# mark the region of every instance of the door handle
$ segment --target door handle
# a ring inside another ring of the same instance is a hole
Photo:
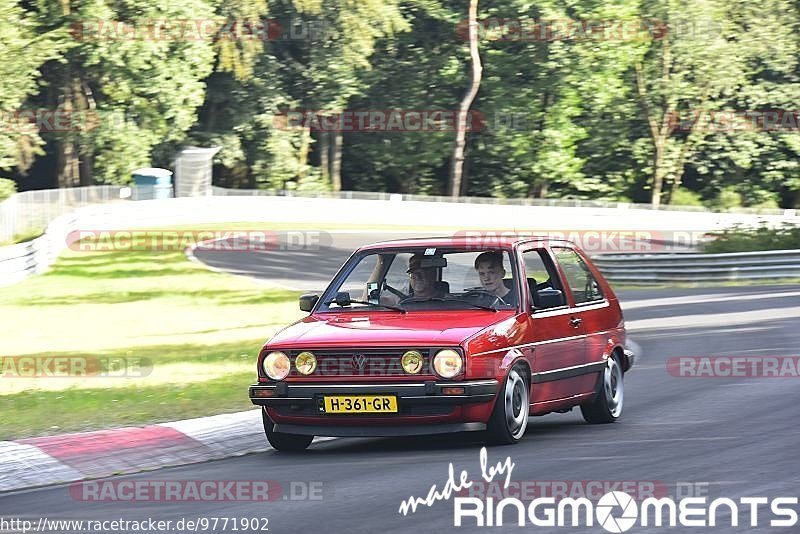
[[[576,328],[580,326],[582,323],[582,319],[574,317],[570,319],[569,323],[572,327]]]

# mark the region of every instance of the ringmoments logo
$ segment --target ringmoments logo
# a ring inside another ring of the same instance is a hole
[[[410,496],[401,503],[398,512],[404,516],[442,501],[453,500],[453,521],[455,527],[492,527],[508,525],[543,527],[586,527],[601,526],[606,532],[619,533],[630,531],[638,525],[644,527],[736,527],[740,525],[780,527],[797,527],[799,498],[795,497],[741,497],[737,499],[722,497],[711,499],[704,492],[692,492],[690,496],[662,497],[655,495],[637,499],[628,492],[614,489],[605,493],[595,500],[585,497],[572,497],[538,496],[532,499],[521,499],[515,496],[491,497],[486,493],[480,496],[467,496],[474,485],[489,485],[503,483],[502,489],[507,491],[512,484],[512,473],[516,464],[508,456],[504,461],[489,465],[486,447],[480,450],[480,478],[472,480],[467,470],[461,470],[457,475],[451,462],[448,467],[448,476],[441,488],[433,483],[425,497]],[[651,494],[658,486],[653,483],[642,484],[645,480],[634,487],[645,487]],[[584,489],[596,484],[580,483]],[[684,488],[686,484],[678,483],[676,489]]]
[[[455,497],[454,502],[454,527],[468,526],[487,527],[510,525],[542,527],[591,527],[597,524],[607,531],[615,533],[627,532],[636,526],[675,527],[737,527],[741,525],[781,527],[793,527],[798,525],[798,497],[783,497],[771,499],[764,497],[742,497],[737,500],[722,497],[711,500],[705,497],[691,497],[678,500],[671,498],[647,498],[640,502],[625,492],[613,491],[604,495],[595,503],[586,498],[565,498],[558,500],[552,497],[537,498],[527,503],[519,499],[511,497],[496,501],[492,498],[482,499],[467,497]]]

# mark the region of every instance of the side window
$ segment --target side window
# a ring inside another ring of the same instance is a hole
[[[544,309],[562,306],[566,304],[566,300],[559,282],[558,276],[551,261],[544,251],[539,249],[533,249],[522,254],[525,266],[525,273],[530,293],[533,299],[533,304],[536,309]]]
[[[385,282],[392,287],[406,294],[409,294],[409,276],[407,272],[409,265],[409,258],[413,255],[410,253],[400,253],[395,255],[388,270],[385,275]]]
[[[602,300],[603,296],[599,286],[586,264],[574,250],[567,248],[560,248],[554,247],[553,251],[558,262],[564,271],[567,283],[570,287],[572,293],[576,304]]]
[[[374,277],[374,273],[379,269],[379,258],[377,254],[371,254],[362,258],[349,274],[339,289],[340,292],[348,292],[352,299],[366,300],[368,297],[366,293],[367,283]],[[330,307],[338,307],[335,303]]]

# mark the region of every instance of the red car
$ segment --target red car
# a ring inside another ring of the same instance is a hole
[[[572,242],[530,238],[495,238],[484,240],[467,236],[400,240],[369,245],[356,250],[321,295],[311,294],[300,296],[300,308],[311,314],[279,332],[262,347],[258,359],[258,382],[249,389],[250,401],[262,407],[265,434],[275,450],[303,450],[318,436],[391,436],[485,430],[488,442],[516,443],[524,436],[529,416],[568,411],[579,405],[586,422],[607,424],[620,418],[623,405],[623,375],[634,363],[634,353],[627,348],[624,321],[615,293],[585,255]]]

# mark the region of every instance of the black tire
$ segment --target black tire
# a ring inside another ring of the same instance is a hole
[[[524,436],[528,420],[530,405],[530,389],[527,377],[527,373],[522,366],[515,366],[510,371],[503,383],[487,426],[487,441],[494,444],[514,444],[519,442]]]
[[[285,452],[299,452],[304,450],[310,445],[314,438],[314,436],[291,434],[276,432],[273,429],[273,423],[262,408],[262,418],[266,437],[268,442],[275,450]]]
[[[621,417],[622,413],[624,397],[623,376],[623,368],[618,356],[614,355],[608,359],[607,365],[599,379],[599,390],[592,401],[585,403],[580,406],[583,417],[588,423],[597,424],[613,423]]]

